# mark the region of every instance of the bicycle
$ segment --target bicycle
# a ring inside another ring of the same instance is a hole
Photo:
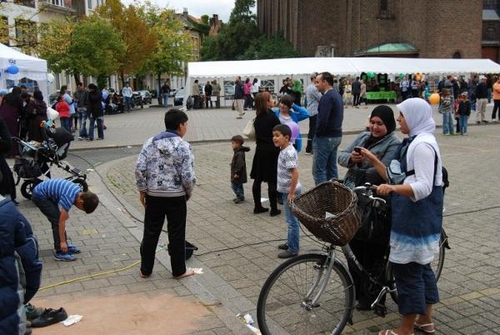
[[[353,324],[352,318],[355,307],[355,286],[347,265],[340,261],[337,255],[338,246],[328,242],[321,250],[311,251],[288,260],[273,271],[264,284],[258,299],[257,310],[258,324],[263,335],[290,334],[327,334],[334,335],[341,334],[347,323]],[[379,316],[385,316],[386,311],[384,301],[386,294],[390,294],[393,300],[397,303],[397,291],[390,264],[386,259],[385,270],[378,277],[370,273],[358,262],[349,245],[345,244],[341,249],[347,260],[351,261],[362,275],[364,280],[370,283],[374,288],[378,288],[379,292],[371,307]],[[373,187],[366,185],[357,188],[356,192],[371,199],[371,206],[379,206],[385,204],[385,200],[373,195]],[[447,242],[447,234],[443,231],[440,244],[440,255],[436,258],[435,271],[438,278],[442,270]]]

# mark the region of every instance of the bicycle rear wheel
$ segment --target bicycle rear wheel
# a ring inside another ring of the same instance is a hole
[[[353,282],[345,268],[336,260],[327,284],[316,305],[311,305],[311,301],[319,291],[322,281],[327,275],[328,259],[326,255],[314,254],[304,254],[289,260],[280,265],[267,279],[261,291],[257,306],[257,318],[262,335],[297,334],[305,335],[312,334],[328,334],[332,335],[341,334],[347,322],[351,320],[355,295]]]

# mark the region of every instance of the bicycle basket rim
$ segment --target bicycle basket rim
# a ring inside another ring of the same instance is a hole
[[[361,225],[361,214],[357,205],[357,195],[350,189],[339,182],[329,181],[320,184],[294,199],[291,205],[293,213],[308,230],[320,240],[340,246],[347,244],[353,237]],[[326,212],[334,215],[330,217],[326,217]]]

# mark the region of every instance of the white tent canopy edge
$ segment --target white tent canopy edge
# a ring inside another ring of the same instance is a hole
[[[27,55],[21,52],[0,43],[0,70],[1,74],[0,81],[0,88],[6,88],[6,80],[9,79],[17,81],[22,78],[26,78],[37,81],[40,91],[44,94],[44,99],[48,99],[47,92],[48,92],[47,85],[48,74],[47,73],[47,64],[46,60]],[[12,65],[11,61],[15,61],[15,64],[20,71],[16,74],[10,74],[5,71],[8,67]]]
[[[316,72],[328,71],[335,75],[358,75],[364,72],[383,73],[396,76],[400,74],[422,73],[430,75],[458,74],[477,73],[483,74],[494,73],[500,73],[500,65],[488,59],[449,59],[427,58],[400,58],[378,57],[330,57],[326,58],[316,57],[308,58],[292,58],[261,60],[224,61],[196,62],[188,62],[188,69],[185,92],[185,97],[190,95],[193,82],[197,79],[207,78],[211,80],[217,78],[229,78],[233,79],[237,76],[246,77],[257,77],[261,79],[268,77],[276,78],[285,76],[308,77],[311,73]],[[187,99],[183,99],[185,107]]]

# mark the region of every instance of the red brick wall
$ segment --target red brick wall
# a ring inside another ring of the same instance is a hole
[[[293,43],[297,50],[307,56],[314,56],[318,45],[335,45],[335,56],[352,56],[357,52],[386,42],[407,42],[419,49],[419,56],[425,58],[451,58],[455,52],[459,52],[463,58],[481,58],[482,18],[482,1],[476,0],[403,0],[388,0],[388,13],[393,14],[393,19],[380,19],[380,0],[351,0],[347,1],[331,0],[258,0],[259,28],[269,34],[282,30],[286,38]]]

